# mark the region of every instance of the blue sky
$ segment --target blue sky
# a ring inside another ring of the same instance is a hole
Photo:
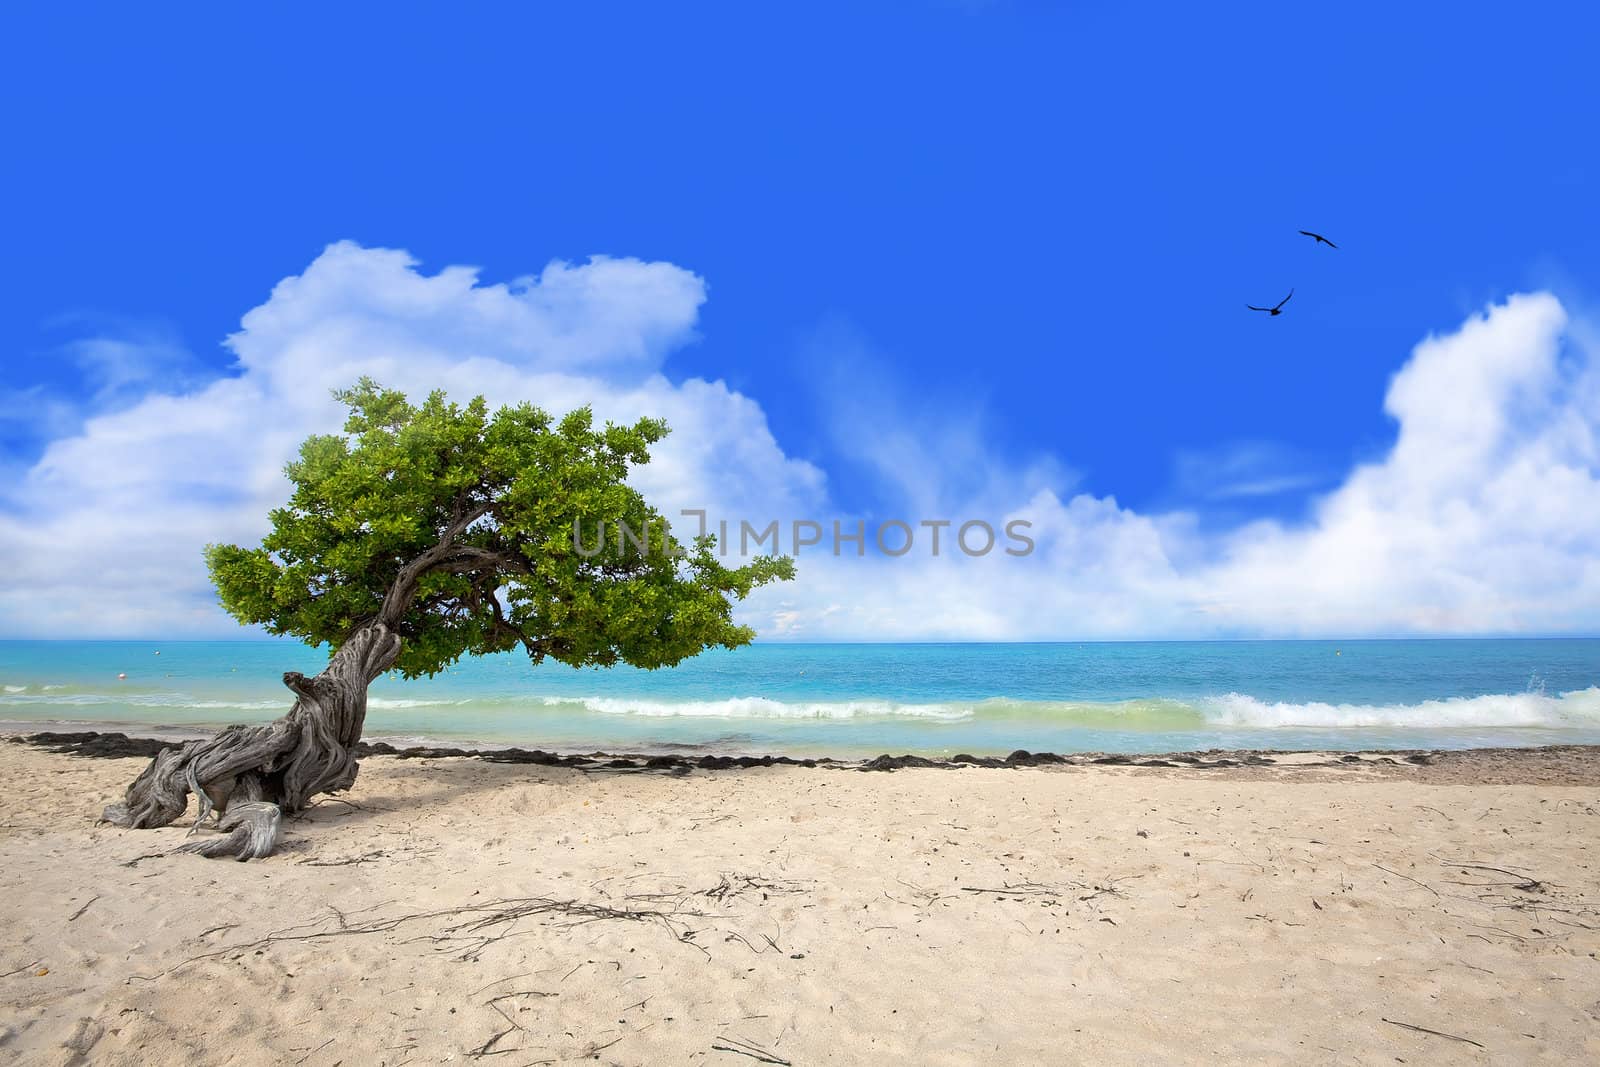
[[[289,5],[266,9],[11,6],[0,19],[7,261],[0,334],[11,412],[0,424],[8,478],[18,478],[83,420],[155,392],[191,389],[236,372],[223,340],[281,279],[301,273],[333,241],[408,250],[425,273],[471,263],[488,285],[598,253],[678,265],[708,286],[689,339],[661,355],[669,380],[717,379],[757,402],[785,455],[825,471],[833,506],[884,514],[883,468],[862,458],[871,423],[840,433],[837,394],[871,382],[909,427],[975,419],[988,461],[1022,468],[1048,457],[1058,488],[1223,531],[1262,517],[1296,523],[1359,462],[1381,459],[1397,439],[1384,394],[1415,344],[1520,291],[1549,290],[1576,315],[1600,274],[1594,9],[1587,5],[1291,6],[814,2],[801,5]],[[1293,286],[1296,295],[1278,319],[1246,312],[1245,303],[1274,303]],[[1297,229],[1326,232],[1341,248],[1314,247]]]

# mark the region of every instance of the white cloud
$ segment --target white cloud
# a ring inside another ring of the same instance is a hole
[[[1108,498],[1068,493],[1073,475],[1047,456],[1017,463],[994,458],[981,420],[944,418],[898,401],[861,404],[862,390],[831,389],[831,423],[882,482],[881,518],[1030,520],[1037,550],[1022,559],[997,550],[976,560],[952,550],[930,560],[922,546],[900,559],[802,552],[800,581],[760,592],[742,614],[770,637],[980,639],[1600,630],[1600,376],[1553,296],[1516,297],[1419,346],[1394,379],[1385,405],[1399,429],[1389,456],[1353,470],[1300,524],[1258,523],[1223,534],[1204,534],[1192,514],[1141,515]],[[0,594],[0,624],[7,634],[52,636],[229,634],[237,631],[214,604],[199,553],[207,541],[256,541],[286,490],[280,469],[305,435],[338,426],[342,413],[328,392],[366,373],[417,396],[443,384],[460,399],[482,391],[495,404],[527,399],[557,413],[590,402],[602,417],[664,416],[675,429],[638,482],[669,514],[690,506],[736,520],[836,518],[821,471],[784,453],[757,402],[714,381],[670,381],[660,371],[667,353],[692,339],[706,284],[675,265],[608,258],[547,266],[538,276],[491,286],[463,267],[425,275],[405,253],[337,243],[248,314],[228,343],[239,359],[236,374],[176,395],[150,394],[55,441],[0,500],[0,557],[11,580]],[[1213,484],[1225,487],[1291,465],[1257,453],[1220,472]]]
[[[1174,458],[1176,488],[1187,499],[1220,501],[1265,497],[1307,490],[1330,480],[1317,471],[1315,461],[1295,450],[1274,442],[1249,440],[1229,442],[1216,447],[1180,450]]]
[[[795,511],[815,509],[824,484],[817,469],[782,455],[757,404],[716,381],[670,382],[658,372],[665,354],[690,339],[706,286],[696,275],[670,264],[598,257],[584,264],[552,263],[538,277],[485,286],[463,267],[425,276],[405,253],[331,245],[302,274],[279,283],[266,303],[248,313],[228,344],[238,357],[238,373],[191,392],[149,395],[129,408],[88,418],[81,431],[51,442],[36,465],[6,493],[0,517],[0,557],[12,577],[0,595],[0,626],[15,635],[233,634],[238,628],[216,608],[200,555],[208,541],[251,543],[265,534],[267,514],[288,492],[281,470],[306,435],[339,427],[344,414],[329,392],[367,374],[418,397],[442,385],[460,399],[482,392],[495,404],[529,400],[558,413],[590,402],[602,418],[666,417],[674,430],[640,480],[642,488],[671,508],[698,506],[727,513],[773,504]]]
[[[73,341],[63,347],[63,352],[78,368],[91,393],[92,405],[102,410],[133,402],[153,388],[171,389],[192,382],[197,372],[193,358],[175,337],[162,330],[122,325],[93,336]]]
[[[1392,382],[1384,407],[1398,421],[1398,442],[1383,461],[1359,467],[1319,504],[1312,522],[1299,529],[1267,523],[1240,531],[1225,542],[1222,561],[1196,575],[1196,583],[1219,591],[1218,614],[1245,628],[1316,632],[1531,632],[1600,629],[1600,378],[1589,354],[1568,336],[1566,313],[1553,295],[1520,295],[1471,319],[1456,333],[1423,341]]]
[[[1398,422],[1397,443],[1383,460],[1356,468],[1297,525],[1263,521],[1215,537],[1200,537],[1190,515],[1145,517],[1085,495],[1064,501],[1045,491],[1014,511],[1035,521],[1039,550],[1024,560],[884,562],[899,569],[891,583],[839,584],[835,616],[816,619],[817,628],[836,632],[852,618],[873,621],[849,636],[1023,638],[1593,632],[1600,629],[1600,372],[1553,295],[1519,295],[1474,317],[1453,334],[1424,340],[1392,381],[1385,408]],[[791,604],[783,621],[789,630],[804,630],[807,618]]]

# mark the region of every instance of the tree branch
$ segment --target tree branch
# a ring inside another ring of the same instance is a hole
[[[486,598],[494,614],[494,620],[497,631],[508,633],[520,641],[535,664],[543,659],[548,649],[547,642],[542,639],[533,638],[507,618],[494,589],[490,588],[486,592]]]
[[[385,597],[377,620],[392,628],[397,627],[415,598],[420,578],[449,558],[453,550],[462,548],[455,542],[471,524],[491,511],[493,504],[483,504],[463,513],[459,504],[453,511],[453,519],[437,543],[401,568]]]

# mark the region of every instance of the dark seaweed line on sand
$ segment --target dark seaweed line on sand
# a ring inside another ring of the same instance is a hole
[[[473,758],[487,762],[562,767],[587,770],[688,772],[692,770],[721,770],[779,766],[821,767],[867,771],[892,771],[907,768],[952,769],[966,767],[1010,769],[1054,765],[1099,765],[1203,769],[1276,765],[1271,756],[1295,754],[1286,750],[1237,751],[1218,750],[1150,755],[1089,753],[1072,755],[1018,750],[1003,758],[959,754],[948,758],[885,754],[869,760],[848,760],[781,756],[665,755],[562,754],[518,748],[483,750],[425,746],[400,748],[385,742],[362,742],[357,749],[357,757],[387,756],[402,759]],[[56,753],[95,758],[149,758],[182,742],[129,736],[120,732],[43,732],[10,737],[10,742],[29,744]],[[1315,763],[1297,762],[1295,768],[1363,763],[1396,766],[1402,763],[1423,766],[1454,757],[1497,753],[1520,759],[1559,754],[1590,754],[1591,746],[1547,746],[1543,748],[1455,750],[1399,750],[1382,754],[1331,756]]]
[[[484,750],[431,746],[397,747],[386,742],[361,742],[356,751],[357,757],[390,756],[400,759],[474,758],[493,763],[524,764],[584,769],[675,771],[744,769],[775,766],[828,767],[869,771],[892,771],[907,768],[1013,768],[1054,765],[1092,764],[1173,767],[1228,767],[1271,764],[1275,761],[1260,753],[1233,753],[1177,754],[1160,758],[1118,754],[1087,754],[1076,756],[1018,750],[1003,758],[959,754],[948,758],[884,754],[866,761],[781,756],[671,755],[558,754],[536,749],[509,748]],[[41,747],[55,753],[97,758],[152,757],[165,748],[181,746],[181,741],[129,737],[123,733],[87,731],[71,733],[43,732],[13,737],[12,741]]]

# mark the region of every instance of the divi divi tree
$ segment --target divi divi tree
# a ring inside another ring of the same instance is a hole
[[[214,812],[222,834],[183,847],[208,856],[261,857],[276,845],[281,815],[303,809],[316,794],[351,788],[371,682],[392,669],[410,678],[435,673],[464,656],[523,650],[535,665],[547,659],[574,666],[668,666],[710,648],[747,645],[754,632],[732,621],[732,605],[760,585],[794,576],[791,559],[765,556],[734,568],[718,562],[711,537],[683,546],[672,537],[665,520],[625,479],[668,431],[660,419],[598,428],[585,408],[557,420],[527,404],[490,411],[482,396],[461,407],[435,391],[420,407],[366,379],[339,396],[351,411],[342,434],[311,436],[286,470],[294,490],[287,504],[271,512],[271,531],[258,547],[210,545],[206,559],[222,604],[237,620],[332,649],[320,675],[283,674],[295,702],[285,717],[266,725],[240,725],[159,753],[103,818],[131,828],[164,826],[182,817],[194,792],[201,822]],[[592,531],[620,526],[633,536],[593,539]]]

